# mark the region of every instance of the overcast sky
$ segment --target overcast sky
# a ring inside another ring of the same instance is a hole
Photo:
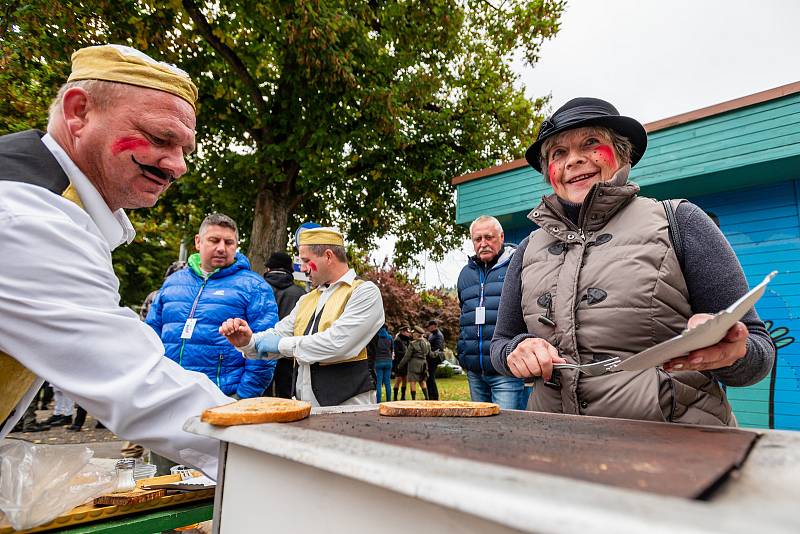
[[[654,121],[800,80],[800,0],[568,0],[558,35],[542,46],[539,63],[532,68],[519,64],[517,70],[530,98],[551,94],[551,112],[573,97],[584,96],[600,97],[613,103],[623,115],[631,116],[644,123]],[[472,250],[467,243],[463,250],[452,251],[439,265],[429,261],[419,277],[428,287],[454,287],[459,272]],[[391,250],[390,240],[385,240],[374,256],[378,262]]]

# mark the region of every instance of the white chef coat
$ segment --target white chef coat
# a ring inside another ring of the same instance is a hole
[[[37,375],[58,387],[119,436],[141,444],[174,461],[198,467],[211,477],[216,477],[219,442],[188,433],[181,428],[186,420],[209,407],[231,402],[205,375],[185,370],[165,356],[160,337],[129,308],[119,307],[119,283],[112,266],[111,249],[133,238],[133,229],[123,211],[111,212],[95,188],[52,139],[43,142],[54,153],[87,210],[41,187],[14,181],[0,181],[0,241],[3,245],[3,263],[0,269],[0,348]],[[38,379],[17,406],[14,414],[0,430],[0,438],[5,436],[22,415],[43,381]]]
[[[377,286],[371,282],[365,282],[354,288],[342,314],[327,330],[312,335],[294,336],[294,325],[298,307],[276,324],[274,328],[255,334],[248,345],[238,348],[247,357],[254,358],[259,356],[254,343],[266,334],[274,334],[282,337],[279,343],[280,356],[295,358],[298,364],[298,374],[295,388],[299,399],[309,402],[314,406],[320,406],[311,387],[310,365],[317,362],[334,362],[348,359],[358,354],[370,341],[384,323],[385,318],[381,294]],[[319,287],[315,290],[321,293],[316,308],[317,313],[322,309],[333,292],[342,284],[352,284],[356,277],[354,270],[350,268],[344,275],[328,287]],[[375,390],[354,396],[341,404],[369,404],[375,402]]]

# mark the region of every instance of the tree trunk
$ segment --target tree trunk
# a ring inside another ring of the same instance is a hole
[[[254,272],[263,273],[266,261],[273,252],[287,250],[287,228],[289,212],[294,203],[287,197],[277,194],[268,185],[264,185],[257,196],[249,249],[247,254]]]

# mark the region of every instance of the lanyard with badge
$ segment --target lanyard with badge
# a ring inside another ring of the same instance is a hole
[[[479,271],[480,287],[480,295],[479,306],[475,308],[475,325],[479,326],[485,324],[485,317],[484,294],[484,290],[485,284],[484,273],[481,271]]]
[[[189,315],[184,325],[180,338],[184,340],[191,339],[194,330],[198,320],[194,315],[201,295],[209,278],[212,273],[209,273],[205,278],[201,287],[192,305]]]

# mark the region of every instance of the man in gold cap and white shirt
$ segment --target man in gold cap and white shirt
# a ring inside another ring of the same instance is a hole
[[[342,235],[332,228],[315,228],[302,231],[299,235],[299,253],[302,272],[308,276],[315,289],[300,298],[292,312],[276,324],[274,328],[254,334],[243,319],[236,318],[228,319],[220,328],[220,332],[248,358],[269,358],[294,357],[298,365],[295,396],[316,406],[366,404],[375,403],[375,390],[368,366],[366,347],[384,322],[384,310],[380,291],[374,283],[360,280],[348,265]]]
[[[121,437],[136,441],[177,462],[194,465],[212,476],[216,476],[218,442],[182,431],[183,422],[209,407],[231,402],[206,376],[185,370],[167,358],[158,336],[129,309],[119,306],[118,282],[112,265],[111,250],[134,238],[134,230],[123,209],[151,207],[170,184],[186,172],[185,157],[194,150],[197,89],[186,73],[126,46],[108,45],[80,49],[72,55],[72,73],[51,106],[47,134],[31,130],[0,137],[0,236],[5,256],[0,283],[0,438],[6,435],[20,417],[45,378]]]

